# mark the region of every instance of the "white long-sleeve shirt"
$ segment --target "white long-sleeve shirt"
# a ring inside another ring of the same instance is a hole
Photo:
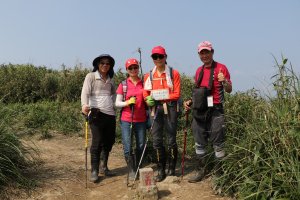
[[[115,95],[115,86],[113,80],[108,77],[106,81],[105,81],[101,78],[100,74],[97,70],[96,72],[91,72],[86,75],[83,86],[81,94],[81,105],[87,105],[91,108],[98,108],[102,112],[109,115],[115,115],[114,103]]]

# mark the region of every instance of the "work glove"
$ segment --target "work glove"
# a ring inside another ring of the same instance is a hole
[[[149,107],[151,107],[155,105],[155,101],[152,96],[147,96],[146,98],[146,102]]]
[[[136,103],[136,98],[134,97],[130,97],[129,101],[128,99],[127,101],[127,105],[132,106],[130,105],[135,105]]]

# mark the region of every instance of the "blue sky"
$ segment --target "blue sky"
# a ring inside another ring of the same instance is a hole
[[[0,23],[1,30],[0,39],[0,64],[23,64],[30,63],[38,66],[42,65],[49,68],[60,69],[63,63],[68,67],[74,67],[78,62],[91,69],[92,60],[97,56],[103,53],[109,53],[116,59],[116,68],[124,68],[125,59],[133,57],[139,58],[139,54],[135,51],[140,47],[142,51],[142,65],[145,73],[154,66],[150,56],[152,46],[163,45],[166,49],[168,56],[168,63],[182,73],[193,76],[196,68],[202,64],[197,54],[197,45],[204,40],[208,40],[212,42],[215,49],[214,59],[226,65],[230,71],[235,91],[245,91],[252,88],[262,89],[271,83],[270,78],[276,71],[273,55],[280,61],[282,54],[288,58],[296,71],[300,72],[300,0],[258,0],[244,1],[233,0],[213,1],[192,0],[188,1],[162,0],[143,1],[139,0],[112,0],[108,1],[94,0],[29,0],[23,1],[11,0],[7,1],[1,0]]]

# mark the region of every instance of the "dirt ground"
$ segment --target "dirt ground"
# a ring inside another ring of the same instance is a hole
[[[114,200],[121,199],[129,199],[137,191],[126,187],[126,178],[127,170],[122,152],[122,145],[118,144],[114,145],[109,161],[108,166],[117,175],[113,177],[100,177],[99,183],[92,183],[88,181],[86,189],[85,160],[84,138],[80,137],[73,137],[61,135],[56,135],[50,139],[34,141],[40,152],[40,157],[44,163],[38,171],[37,169],[38,186],[29,196],[24,194],[13,199],[55,200],[59,200],[106,199]],[[211,179],[208,178],[199,183],[193,184],[187,182],[187,179],[191,174],[192,167],[187,164],[186,174],[180,182],[166,185],[162,182],[157,184],[158,188],[158,193],[159,199],[183,199],[187,200],[191,199],[204,200],[230,200],[228,198],[215,195],[211,185]],[[89,154],[88,152],[88,177],[90,174]],[[178,164],[176,173],[180,176],[180,168]]]

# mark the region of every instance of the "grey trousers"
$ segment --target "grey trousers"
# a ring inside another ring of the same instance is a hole
[[[206,154],[206,148],[209,142],[211,142],[213,146],[215,154],[215,157],[220,158],[224,157],[225,155],[224,147],[225,137],[225,129],[224,116],[224,112],[223,108],[213,108],[212,113],[210,118],[209,118],[205,121],[198,121],[194,119],[193,118],[192,125],[192,131],[194,136],[196,153],[198,156],[202,156]]]

